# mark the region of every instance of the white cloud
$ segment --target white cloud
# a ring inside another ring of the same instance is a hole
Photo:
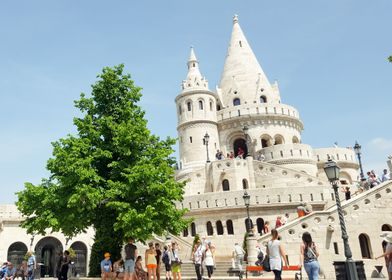
[[[374,149],[380,150],[381,151],[392,150],[392,139],[387,139],[380,137],[376,138],[375,138],[370,141],[369,146]]]

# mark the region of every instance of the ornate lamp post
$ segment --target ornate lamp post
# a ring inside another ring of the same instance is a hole
[[[361,157],[361,144],[360,146],[356,140],[354,147],[353,146],[356,155],[357,155],[360,168],[360,173],[361,181],[364,181],[365,179],[363,170],[362,166]]]
[[[346,229],[344,218],[339,196],[338,189],[338,185],[339,175],[340,169],[335,162],[330,159],[324,164],[324,170],[330,183],[332,184],[334,192],[340,224],[342,235],[343,242],[344,246],[344,253],[346,258],[345,265],[346,280],[358,280],[358,277],[356,265],[352,258],[352,253],[348,241],[348,235]]]
[[[249,150],[250,148],[249,143],[248,139],[249,140],[248,130],[249,130],[248,126],[245,125],[243,128],[243,133],[244,131],[245,139],[247,148],[246,155],[245,153],[244,158],[246,158],[249,154]]]
[[[247,192],[245,189],[243,197],[245,206],[246,206],[247,214],[247,230],[248,236],[253,236],[253,233],[251,227],[251,222],[249,212],[250,200],[250,196]]]
[[[208,163],[210,162],[209,155],[208,145],[210,136],[209,136],[207,132],[206,133],[203,138],[204,139],[204,143],[206,146],[207,159],[206,162]]]

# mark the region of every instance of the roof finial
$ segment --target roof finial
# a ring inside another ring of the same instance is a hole
[[[238,23],[238,15],[235,14],[233,17],[233,24]]]

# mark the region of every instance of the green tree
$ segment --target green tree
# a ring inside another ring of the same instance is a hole
[[[92,87],[91,98],[82,93],[75,105],[81,112],[81,117],[74,118],[77,134],[68,136],[53,143],[53,156],[47,161],[47,168],[50,172],[50,177],[37,185],[26,183],[24,190],[18,193],[17,207],[26,218],[22,223],[22,227],[26,228],[28,233],[44,233],[48,230],[60,232],[69,237],[75,236],[90,227],[95,229],[94,243],[90,261],[90,275],[99,275],[99,262],[103,257],[103,253],[107,251],[111,253],[114,260],[119,257],[123,242],[131,237],[141,241],[149,239],[153,233],[161,235],[167,231],[177,234],[190,222],[183,217],[186,211],[176,209],[174,202],[182,200],[184,185],[175,181],[173,166],[176,161],[172,158],[174,139],[161,140],[148,130],[144,112],[137,104],[141,97],[141,88],[135,86],[129,74],[123,74],[123,64],[112,68],[105,67]]]
[[[392,56],[389,56],[388,60],[390,61],[388,62],[392,62]]]

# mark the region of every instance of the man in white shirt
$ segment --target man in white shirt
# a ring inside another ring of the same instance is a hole
[[[235,259],[236,263],[237,266],[240,272],[240,275],[242,275],[243,268],[243,264],[245,252],[243,248],[237,243],[235,243],[233,253],[233,258]]]
[[[386,182],[384,181],[390,180],[390,176],[388,175],[388,171],[389,170],[385,169],[384,168],[383,173],[381,177],[381,182]]]

